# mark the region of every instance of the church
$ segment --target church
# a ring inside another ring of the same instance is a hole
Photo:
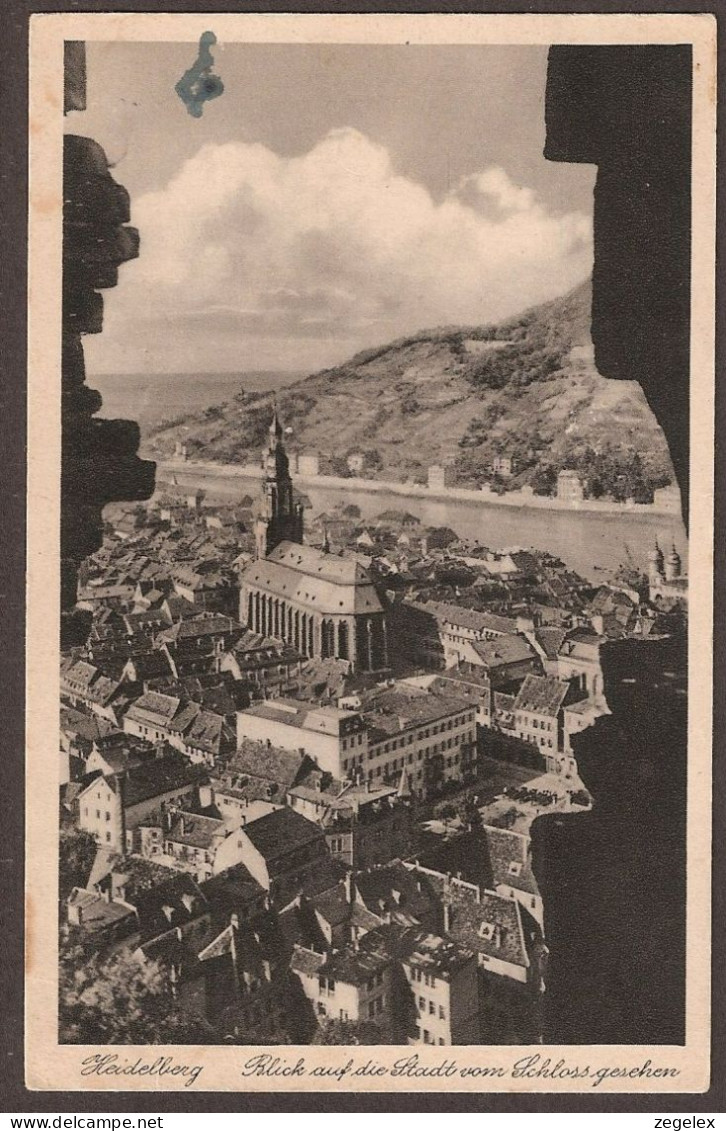
[[[240,591],[240,620],[256,633],[288,643],[303,655],[315,659],[337,659],[349,662],[354,670],[370,672],[384,671],[388,665],[387,631],[385,609],[368,572],[356,561],[303,545],[303,506],[295,500],[281,424],[275,407],[263,461],[264,475],[260,513],[255,524],[256,560],[242,572]]]

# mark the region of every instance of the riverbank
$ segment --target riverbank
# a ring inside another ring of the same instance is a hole
[[[625,563],[644,569],[656,539],[662,546],[674,543],[685,564],[688,551],[687,538],[679,515],[653,513],[652,507],[636,511],[623,507],[614,512],[566,509],[543,506],[522,506],[502,505],[497,495],[492,499],[483,492],[470,491],[462,497],[439,497],[422,487],[414,494],[403,494],[406,485],[393,485],[401,490],[390,490],[387,484],[375,481],[373,491],[360,490],[361,479],[332,479],[322,476],[301,477],[294,471],[293,480],[309,499],[313,513],[330,512],[342,503],[355,503],[361,514],[361,522],[374,522],[381,511],[404,508],[428,527],[448,526],[463,538],[494,549],[529,548],[551,552],[583,576],[598,582]],[[163,461],[158,464],[158,481],[175,477],[179,483],[204,489],[209,501],[239,501],[243,496],[259,496],[262,472],[259,466],[227,466],[211,462]]]
[[[349,478],[320,475],[308,475],[296,470],[294,477],[296,485],[305,489],[319,488],[325,490],[390,495],[441,503],[452,502],[513,508],[517,510],[555,511],[620,516],[661,516],[678,522],[679,513],[674,509],[653,504],[623,503],[594,499],[570,500],[519,492],[499,494],[491,490],[459,487],[445,487],[434,489],[418,484],[366,479],[357,477]],[[159,476],[197,473],[246,480],[263,478],[263,469],[258,465],[243,465],[225,464],[212,461],[169,460],[157,462]]]

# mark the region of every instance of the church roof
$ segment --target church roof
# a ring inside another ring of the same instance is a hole
[[[312,547],[285,541],[272,550],[268,557],[251,563],[243,572],[243,582],[250,586],[271,592],[277,596],[325,614],[370,614],[382,611],[382,605],[368,573],[356,560],[325,553]]]

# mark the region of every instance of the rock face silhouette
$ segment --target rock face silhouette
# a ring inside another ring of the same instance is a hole
[[[685,685],[685,640],[672,639],[657,641],[625,641],[604,645],[602,656],[605,694],[612,713],[572,740],[581,777],[593,797],[595,806],[587,813],[540,817],[532,826],[533,865],[545,907],[545,935],[550,953],[544,1003],[544,1030],[546,1043],[683,1043],[684,1030],[686,758],[687,699]]]
[[[602,652],[605,693],[612,714],[581,734],[574,745],[580,773],[596,802],[590,813],[538,818],[532,829],[534,864],[545,906],[545,930],[550,954],[544,1010],[544,1040],[549,1043],[682,1043],[684,1039],[685,963],[687,711],[685,638],[661,641],[609,643]],[[688,419],[689,397],[691,48],[674,47],[555,47],[550,50],[546,103],[548,159],[597,163],[592,333],[598,370],[606,377],[639,381],[667,439],[682,498],[684,521],[688,520]]]
[[[119,265],[138,255],[138,232],[129,226],[129,199],[127,191],[111,177],[103,148],[89,138],[68,135],[64,137],[62,411],[61,522],[61,647],[66,648],[84,641],[90,628],[90,615],[75,609],[79,565],[100,547],[103,535],[102,508],[111,501],[147,499],[153,493],[155,464],[138,459],[139,427],[132,421],[95,419],[102,402],[99,393],[86,385],[82,336],[102,330],[103,300],[99,291],[116,285]],[[85,109],[85,57],[82,44],[68,42],[65,51],[65,109]]]
[[[546,95],[546,157],[553,161],[594,163],[598,166],[594,203],[594,251],[592,329],[596,367],[603,377],[638,381],[667,439],[682,498],[685,525],[688,516],[691,191],[691,47],[680,46],[554,47],[550,49]]]

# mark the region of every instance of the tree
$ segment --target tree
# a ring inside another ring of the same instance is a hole
[[[530,479],[530,483],[536,495],[542,495],[546,496],[554,494],[557,482],[557,471],[555,467],[549,464],[545,464],[540,466]]]
[[[375,1045],[383,1043],[384,1035],[380,1027],[371,1021],[355,1021],[339,1019],[328,1019],[319,1027],[312,1040],[312,1045]]]
[[[463,824],[471,831],[482,828],[482,818],[477,803],[477,798],[473,795],[469,794],[464,797],[459,806],[458,815]]]
[[[59,1035],[61,1043],[105,1044],[212,1043],[216,1038],[215,1032],[203,1018],[184,1016],[179,1010],[172,994],[168,973],[160,964],[137,957],[127,951],[121,951],[103,960],[96,953],[89,958],[82,947],[71,940],[61,944],[59,979]]]
[[[83,830],[68,832],[62,830],[59,843],[59,894],[61,899],[66,899],[75,887],[85,887],[95,860],[97,849],[95,838],[89,833]]]

